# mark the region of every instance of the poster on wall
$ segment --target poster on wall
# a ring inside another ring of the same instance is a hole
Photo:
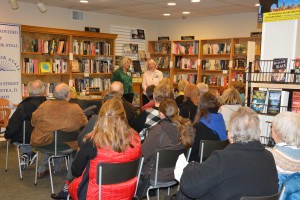
[[[0,98],[4,98],[9,99],[12,104],[16,104],[20,103],[22,99],[21,92],[21,83],[20,60],[20,25],[3,23],[0,23]]]

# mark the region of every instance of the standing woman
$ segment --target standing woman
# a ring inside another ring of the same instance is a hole
[[[126,57],[123,57],[120,63],[120,67],[116,70],[113,73],[111,80],[111,82],[118,81],[119,81],[123,84],[124,88],[124,92],[123,96],[128,102],[132,103],[134,94],[133,91],[132,78],[131,73],[129,70],[131,64],[131,60],[130,58],[125,56]]]
[[[152,59],[149,59],[148,62],[148,69],[143,75],[142,85],[143,91],[143,105],[147,104],[150,100],[148,98],[146,94],[146,90],[148,86],[153,85],[157,86],[160,81],[163,77],[163,75],[161,71],[157,70],[157,66],[156,62]]]
[[[83,143],[74,160],[71,168],[73,176],[76,177],[69,185],[69,193],[73,200],[84,199],[94,200],[98,199],[97,169],[98,163],[122,163],[132,161],[140,157],[141,153],[141,143],[138,134],[128,124],[126,118],[126,114],[121,100],[117,98],[113,98],[106,101],[102,106],[99,113],[98,119],[92,132],[86,135],[83,140]],[[133,198],[137,181],[137,177],[136,177],[128,181],[116,184],[106,185],[102,185],[102,200],[114,199],[131,200]]]

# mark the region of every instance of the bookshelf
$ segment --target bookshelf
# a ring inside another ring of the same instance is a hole
[[[39,79],[49,86],[48,91],[57,83],[62,82],[69,83],[71,79],[78,93],[87,87],[93,88],[92,93],[98,94],[107,89],[110,83],[109,79],[114,68],[115,58],[115,42],[117,35],[115,34],[99,33],[62,29],[22,25],[21,27],[21,52],[22,72],[21,79],[23,87],[23,96],[26,96],[26,84],[32,80]]]

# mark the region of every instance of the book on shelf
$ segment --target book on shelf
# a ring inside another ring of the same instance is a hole
[[[40,62],[39,65],[39,72],[42,73],[52,73],[52,68],[50,62]]]
[[[280,89],[273,89],[268,91],[268,101],[267,110],[267,114],[274,115],[275,115],[281,112],[287,111],[288,105],[289,96],[289,92],[288,91],[284,91]]]
[[[254,90],[253,93],[251,101],[251,105],[250,106],[255,112],[260,113],[266,113],[267,101],[267,94],[268,94],[267,90]]]
[[[139,60],[145,62],[143,61],[147,61],[146,53],[145,50],[138,50]]]
[[[294,62],[294,67],[295,79],[294,77],[295,83],[300,83],[300,58],[296,58]]]
[[[292,112],[300,113],[300,91],[293,91],[292,96],[292,104],[291,102],[292,108]]]
[[[273,60],[272,68],[271,81],[274,82],[285,82],[286,80],[287,64],[287,58],[276,58],[274,59]]]
[[[72,60],[72,72],[79,73],[81,71],[79,65],[79,61],[77,60]]]
[[[134,72],[142,73],[140,72],[142,72],[141,67],[140,61],[138,60],[132,60],[132,63]]]
[[[247,54],[247,44],[235,44],[234,47],[234,53],[237,54]]]

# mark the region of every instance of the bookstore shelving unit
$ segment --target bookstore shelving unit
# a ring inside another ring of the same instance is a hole
[[[109,79],[113,70],[115,61],[115,42],[117,35],[115,34],[98,33],[61,29],[22,25],[21,28],[21,35],[22,39],[21,44],[22,79],[23,89],[23,96],[26,96],[26,84],[32,80],[39,79],[47,84],[50,94],[55,83],[60,82],[64,82],[68,84],[71,79],[78,93],[87,87],[91,88],[90,93],[99,94],[109,86]]]

